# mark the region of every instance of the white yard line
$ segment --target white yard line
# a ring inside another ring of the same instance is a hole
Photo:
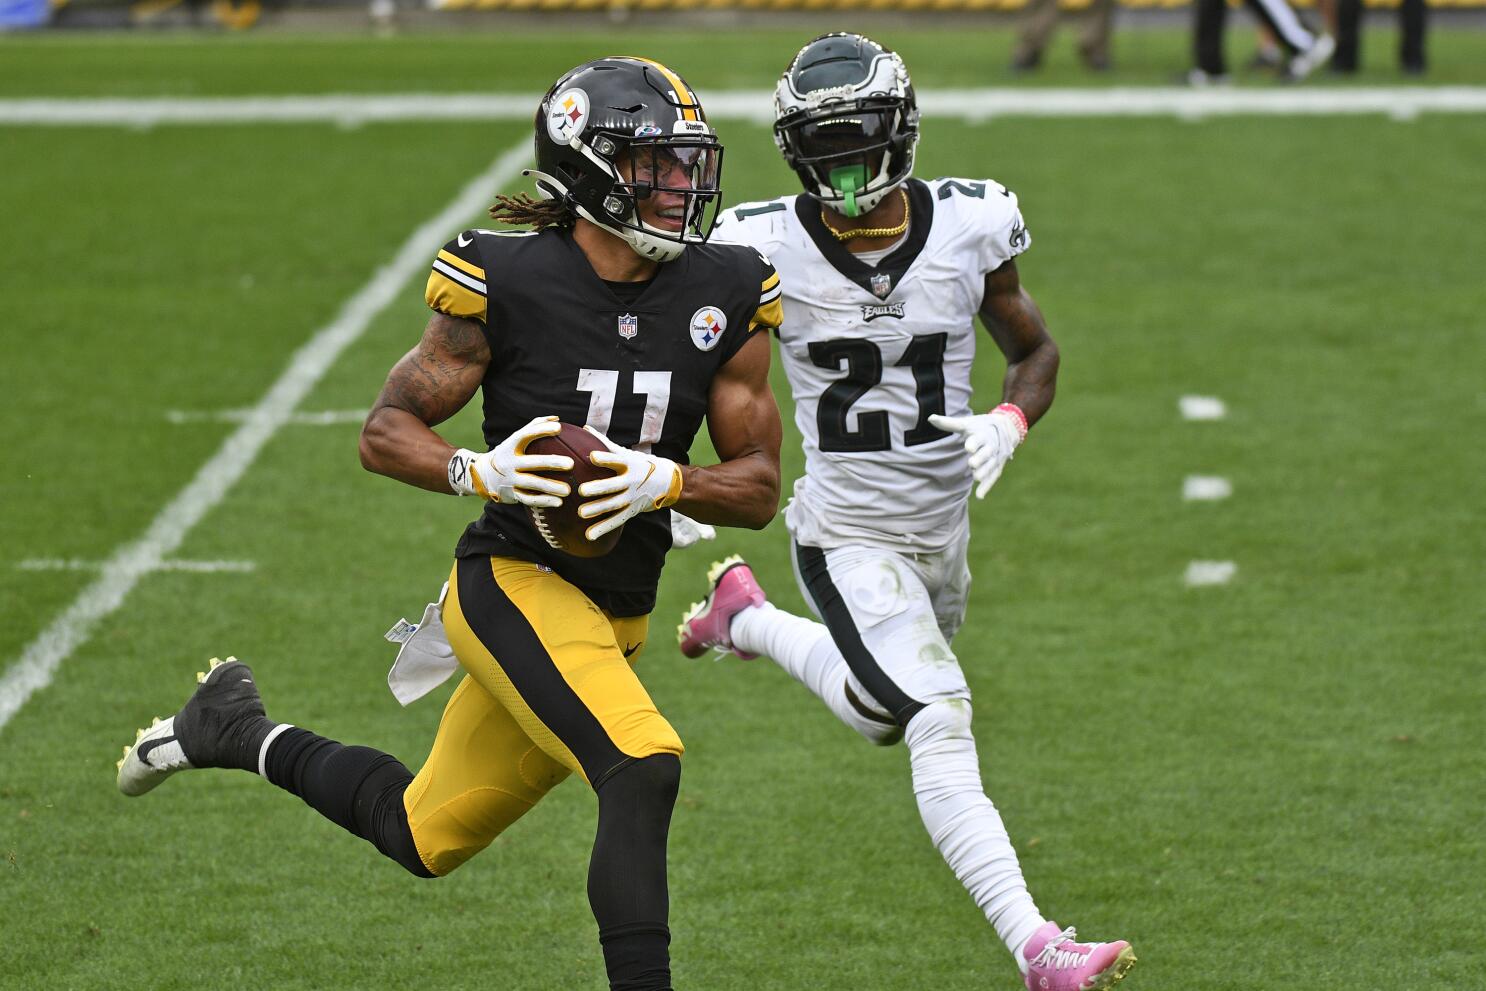
[[[1228,584],[1236,574],[1237,564],[1231,561],[1207,561],[1197,560],[1189,563],[1184,575],[1184,583],[1188,588]],[[1232,483],[1226,477],[1190,475],[1185,477],[1183,485],[1183,500],[1188,501],[1217,501],[1229,498],[1233,490]],[[1216,421],[1224,419],[1227,414],[1226,405],[1221,399],[1209,396],[1185,395],[1179,398],[1179,408],[1182,418],[1189,421]]]
[[[1188,395],[1179,398],[1179,408],[1183,418],[1190,421],[1209,421],[1225,419],[1227,413],[1226,406],[1222,400],[1215,397]]]
[[[1229,498],[1233,491],[1232,483],[1226,478],[1219,476],[1206,476],[1192,475],[1185,477],[1183,485],[1183,500],[1188,501],[1218,501]]]
[[[117,609],[142,577],[154,571],[179,547],[188,533],[237,483],[264,447],[346,349],[362,335],[372,320],[396,298],[410,278],[428,266],[433,251],[488,203],[493,192],[514,177],[530,158],[530,138],[524,136],[485,171],[468,183],[448,206],[414,230],[390,261],[372,274],[370,280],[345,303],[339,314],[290,357],[283,373],[253,409],[247,420],[229,436],[180,493],[162,508],[140,538],[117,549],[103,565],[100,575],[30,643],[0,677],[0,728],[4,727],[34,693],[49,685],[62,663],[91,636],[96,626]]]
[[[1189,587],[1197,587],[1227,584],[1236,575],[1237,565],[1231,561],[1191,561],[1185,571],[1184,582]]]
[[[168,422],[178,425],[209,422],[216,423],[244,423],[255,413],[253,409],[223,409],[219,410],[166,410],[165,417]],[[352,409],[296,412],[287,418],[286,424],[318,426],[362,423],[368,415],[368,409]]]
[[[217,573],[247,573],[256,570],[256,563],[251,561],[170,560],[159,562],[153,571],[162,572]],[[72,558],[68,559],[42,558],[23,560],[17,564],[16,569],[26,571],[100,571],[104,565],[102,561]]]
[[[1186,119],[1241,115],[1301,116],[1371,114],[1407,120],[1424,113],[1486,114],[1486,86],[1420,87],[1232,89],[1195,90],[1173,87],[1088,89],[992,88],[918,91],[924,115],[975,122],[1007,117],[1093,117],[1170,116]],[[0,126],[68,126],[145,127],[170,124],[330,123],[347,126],[389,121],[496,120],[529,122],[541,94],[461,94],[301,95],[250,97],[0,99]],[[705,95],[709,117],[771,122],[773,101],[769,91],[715,91]]]

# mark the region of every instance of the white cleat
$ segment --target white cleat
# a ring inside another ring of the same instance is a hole
[[[150,727],[138,730],[134,744],[124,747],[124,756],[117,764],[118,771],[117,782],[120,791],[127,796],[139,796],[151,790],[176,771],[192,768],[175,734],[174,717],[164,719],[154,718]]]

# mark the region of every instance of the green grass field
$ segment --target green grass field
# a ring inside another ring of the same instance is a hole
[[[1095,938],[1129,937],[1143,961],[1123,987],[1153,991],[1479,988],[1486,958],[1470,922],[1486,912],[1481,841],[1486,705],[1486,390],[1486,231],[1479,214],[1486,131],[1480,116],[1425,116],[1407,124],[1376,117],[1013,120],[972,127],[937,118],[926,123],[919,175],[993,176],[1018,191],[1035,244],[1019,264],[1065,355],[1058,401],[986,502],[973,505],[975,594],[958,646],[974,692],[983,771],[1043,912]],[[251,572],[149,574],[0,731],[0,989],[599,989],[605,982],[583,888],[595,805],[582,785],[564,785],[480,857],[439,883],[418,882],[289,797],[244,774],[190,774],[137,801],[114,791],[114,761],[140,721],[174,711],[209,655],[234,653],[256,665],[272,716],[422,763],[444,696],[399,710],[382,680],[394,653],[379,635],[438,591],[457,535],[476,509],[361,472],[354,424],[286,425],[172,558],[253,562]],[[37,558],[101,562],[141,535],[236,427],[167,417],[252,407],[302,345],[460,188],[527,133],[524,124],[395,124],[346,129],[314,124],[97,129],[0,127],[0,317],[7,470],[0,477],[0,673],[98,578],[91,571],[22,569]],[[671,843],[672,933],[678,989],[1014,989],[1013,965],[924,835],[907,783],[906,752],[869,748],[770,663],[685,662],[669,633],[716,555],[745,552],[778,604],[801,611],[781,522],[671,556],[641,673],[689,748]],[[508,38],[504,56],[486,39],[0,39],[0,96],[539,90],[559,70],[612,46],[669,58],[698,88],[765,87],[808,31],[743,35],[738,59],[715,60],[697,35]],[[339,359],[300,409],[364,409],[424,323],[420,273]],[[920,87],[1001,83],[1009,35],[882,34],[905,51]],[[730,203],[793,191],[765,128],[724,121]],[[1131,34],[1119,82],[1155,82],[1180,66],[1183,32]],[[1440,32],[1436,82],[1486,84],[1486,35]],[[1181,578],[1190,560],[1235,561],[1231,584],[1188,589]],[[1188,474],[1229,477],[1232,499],[1184,504],[1181,483]],[[1222,422],[1184,422],[1176,404],[1187,393],[1221,397],[1231,412]],[[994,402],[1002,369],[988,341],[977,375],[977,405]],[[468,409],[445,434],[476,447],[479,421]],[[1381,33],[1366,83],[1393,81]],[[802,468],[792,427],[784,445],[788,479]],[[1069,62],[1056,62],[1047,82],[1083,82]]]

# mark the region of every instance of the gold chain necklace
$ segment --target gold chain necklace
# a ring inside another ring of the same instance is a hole
[[[833,227],[827,218],[825,206],[821,207],[820,220],[838,241],[844,242],[855,238],[875,238],[896,237],[905,233],[909,225],[911,209],[909,199],[901,186],[899,191],[904,207],[904,219],[899,225],[889,228],[857,228],[843,231]]]

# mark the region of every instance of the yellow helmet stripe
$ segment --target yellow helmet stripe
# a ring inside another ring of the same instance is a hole
[[[685,84],[678,75],[666,66],[654,60],[641,57],[633,57],[638,61],[643,62],[656,68],[672,87],[676,96],[678,103],[682,104],[680,109],[684,120],[700,120],[700,105],[695,95]]]

